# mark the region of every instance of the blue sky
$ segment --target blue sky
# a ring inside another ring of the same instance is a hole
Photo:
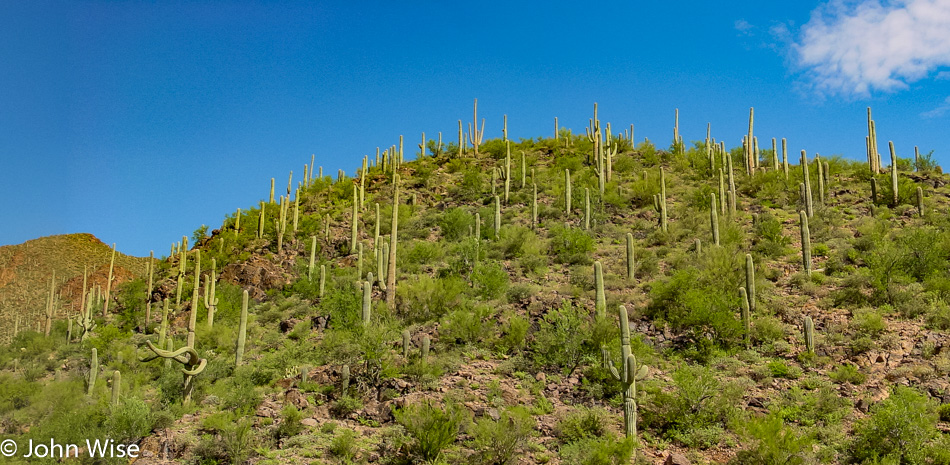
[[[555,115],[563,126],[581,130],[598,101],[601,119],[621,128],[633,123],[638,141],[646,137],[665,147],[671,141],[674,109],[679,107],[681,132],[687,140],[701,140],[710,121],[714,136],[732,148],[747,130],[748,108],[756,107],[756,133],[760,140],[787,137],[790,150],[864,159],[865,107],[873,106],[881,148],[893,139],[900,156],[912,156],[914,144],[944,163],[950,158],[950,0],[906,0],[899,2],[855,1],[616,2],[600,5],[571,2],[363,2],[358,6],[334,2],[0,2],[0,193],[7,199],[0,244],[11,244],[50,234],[89,232],[133,255],[166,254],[170,244],[204,224],[217,228],[227,213],[251,206],[267,195],[271,176],[283,187],[291,169],[298,180],[313,153],[328,175],[342,168],[352,175],[363,157],[406,137],[407,152],[413,150],[421,133],[456,138],[457,120],[471,121],[472,99],[477,97],[488,137],[501,137],[502,115],[507,113],[511,138],[550,136]]]

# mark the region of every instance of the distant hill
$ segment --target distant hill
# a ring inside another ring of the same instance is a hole
[[[18,245],[0,246],[0,341],[9,342],[17,315],[20,315],[20,328],[33,327],[43,319],[51,278],[55,271],[56,281],[55,288],[62,298],[62,311],[76,311],[79,305],[84,269],[88,274],[89,287],[101,286],[104,291],[108,275],[112,248],[91,234],[79,233],[74,234],[49,236],[28,241]],[[128,281],[147,272],[148,258],[134,257],[117,252],[115,274],[117,283]]]

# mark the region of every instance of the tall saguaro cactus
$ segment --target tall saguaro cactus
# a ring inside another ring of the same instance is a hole
[[[812,268],[811,246],[810,239],[810,234],[807,215],[805,211],[800,211],[800,226],[802,249],[802,256],[804,272],[808,275],[810,275]]]
[[[242,305],[236,346],[235,357],[235,367],[240,366],[243,359],[245,348],[248,313],[248,290],[243,290]]]
[[[91,396],[94,390],[97,379],[99,368],[97,349],[92,347],[92,351],[90,363],[90,369],[88,379],[88,383],[87,395]]]
[[[713,242],[716,246],[720,246],[720,240],[719,227],[717,207],[716,195],[714,193],[710,193],[711,208],[710,213],[711,230],[712,232]]]
[[[895,153],[894,145],[892,141],[889,141],[889,147],[891,159],[891,167],[890,171],[891,183],[893,193],[892,202],[892,206],[897,206],[899,201],[898,182],[897,161],[897,157]]]
[[[660,202],[661,228],[663,232],[668,232],[667,217],[666,189],[665,176],[665,171],[663,167],[660,167],[660,176],[661,180],[660,187]]]
[[[646,377],[648,370],[646,365],[638,365],[636,357],[631,351],[629,321],[626,308],[622,304],[619,308],[621,337],[622,373],[608,357],[606,348],[602,349],[606,365],[615,379],[623,385],[625,434],[628,438],[637,436],[637,406],[636,402],[637,392],[636,382]]]
[[[109,305],[111,298],[112,284],[115,278],[114,275],[114,270],[116,250],[116,245],[117,244],[113,243],[110,264],[108,279],[106,285],[105,300],[103,304],[102,315],[104,318],[107,314]]]
[[[398,174],[394,176],[394,186],[391,230],[389,252],[389,258],[387,276],[386,298],[387,308],[393,309],[395,305],[396,260],[398,217],[398,206],[399,188],[398,184],[399,178]]]
[[[594,276],[596,292],[595,311],[597,318],[606,318],[606,303],[604,287],[604,282],[602,265],[600,261],[595,261],[594,266]]]
[[[632,233],[626,233],[626,257],[627,275],[627,279],[631,281],[635,278],[635,264],[634,245],[634,241]]]
[[[475,157],[477,158],[479,153],[478,150],[479,146],[482,142],[484,135],[484,118],[482,121],[481,131],[478,127],[477,108],[477,97],[474,101],[474,123],[469,125],[469,139],[473,146]]]
[[[571,210],[571,200],[572,196],[571,189],[571,178],[569,169],[565,169],[565,213],[570,216]]]
[[[750,254],[746,254],[745,261],[746,283],[746,288],[749,307],[751,312],[755,312],[756,308],[755,278],[753,258]]]

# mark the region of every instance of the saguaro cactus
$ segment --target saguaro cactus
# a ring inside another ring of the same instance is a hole
[[[660,167],[660,173],[661,181],[660,186],[661,190],[660,193],[660,202],[661,228],[663,232],[668,232],[667,221],[667,212],[666,195],[665,172],[663,167]]]
[[[626,233],[626,255],[627,275],[627,279],[632,281],[635,277],[635,264],[634,245],[634,241],[632,233]]]
[[[595,261],[594,266],[594,274],[596,293],[595,310],[598,318],[606,318],[606,304],[602,266],[601,261]]]
[[[585,230],[590,230],[590,219],[591,215],[590,208],[590,192],[589,188],[585,188],[585,201],[584,222],[584,226]]]
[[[806,348],[807,352],[812,354],[815,352],[814,335],[814,324],[812,319],[809,315],[804,318],[804,335],[806,344]]]
[[[751,312],[755,312],[756,308],[755,280],[755,276],[753,258],[750,254],[746,254],[745,266],[746,276],[746,288],[749,306]]]
[[[801,150],[801,154],[800,161],[803,173],[803,182],[805,189],[803,201],[805,206],[805,211],[810,219],[813,215],[813,208],[812,197],[807,155],[805,150]]]
[[[368,326],[370,324],[371,314],[371,301],[372,297],[371,290],[372,289],[370,281],[364,281],[362,287],[362,322],[364,326]]]
[[[636,382],[646,377],[648,369],[645,365],[638,365],[635,355],[631,352],[629,322],[626,308],[622,304],[619,308],[621,337],[622,373],[608,357],[606,348],[602,349],[605,364],[615,379],[621,383],[624,389],[624,413],[625,433],[626,437],[635,437],[637,433],[637,406],[636,402],[637,392]]]
[[[121,374],[119,370],[115,370],[113,374],[112,381],[112,389],[111,403],[114,407],[119,404],[121,393]]]
[[[243,293],[238,335],[236,344],[235,359],[235,367],[240,366],[243,359],[245,348],[248,313],[248,291],[244,289]]]
[[[351,233],[350,254],[357,253],[358,220],[359,222],[359,202],[357,192],[354,185],[353,196],[353,200],[351,222]]]
[[[474,101],[474,108],[473,115],[474,123],[469,125],[469,139],[473,146],[475,157],[477,158],[479,153],[478,150],[479,146],[482,142],[484,135],[484,126],[485,122],[483,117],[481,131],[478,127],[477,110],[477,97]]]
[[[94,390],[97,379],[99,367],[97,349],[92,347],[92,352],[91,356],[89,373],[88,380],[87,395],[91,396]]]
[[[392,217],[390,240],[388,269],[387,274],[386,300],[387,306],[392,310],[395,306],[396,259],[397,240],[398,218],[398,208],[399,186],[398,188],[399,175],[394,175],[394,185]]]
[[[810,275],[812,268],[810,234],[807,215],[805,211],[800,211],[800,226],[802,249],[802,253],[803,267],[806,275]]]
[[[572,198],[571,189],[571,183],[570,170],[565,168],[565,213],[569,215],[571,211],[571,196]]]
[[[744,330],[744,342],[747,349],[751,346],[751,321],[749,303],[748,295],[746,289],[742,287],[739,288],[741,304],[741,318]]]
[[[311,237],[311,243],[309,260],[308,273],[308,279],[312,281],[312,276],[315,265],[315,259],[317,240],[315,235]]]
[[[891,176],[891,184],[893,193],[892,202],[892,206],[896,207],[899,201],[898,182],[897,161],[897,157],[895,153],[894,145],[892,141],[889,142],[889,147],[891,158],[891,168],[890,172]]]
[[[916,194],[918,214],[920,217],[924,217],[924,210],[923,193],[922,189],[919,185],[916,189]]]
[[[206,275],[205,285],[204,302],[207,309],[207,323],[209,328],[213,328],[214,318],[219,300],[216,294],[216,260],[212,257],[212,267],[210,275]]]
[[[533,184],[532,210],[532,225],[533,229],[537,230],[538,226],[538,213],[537,190],[537,185]]]
[[[163,301],[162,322],[161,322],[159,334],[159,347],[164,346],[168,328],[169,299],[165,298]]]
[[[500,201],[499,196],[495,195],[494,198],[494,236],[497,241],[500,237],[501,220],[501,216]]]
[[[720,239],[718,218],[716,197],[714,193],[710,193],[711,206],[710,215],[711,228],[713,240],[713,242],[716,246],[720,246]]]
[[[403,358],[408,360],[409,351],[411,343],[411,336],[409,330],[403,330],[401,334],[402,336],[402,342]]]
[[[104,318],[107,315],[109,304],[111,300],[111,296],[112,284],[114,280],[114,270],[116,250],[116,245],[117,244],[113,243],[110,264],[108,280],[107,279],[106,288],[105,299],[103,304],[102,315]]]

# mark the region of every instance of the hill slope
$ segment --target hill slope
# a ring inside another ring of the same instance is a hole
[[[62,298],[61,312],[75,312],[79,305],[84,271],[88,273],[87,283],[91,287],[101,287],[104,291],[108,277],[112,249],[93,235],[82,233],[50,236],[28,241],[18,245],[0,246],[0,329],[0,340],[9,343],[15,324],[17,315],[19,315],[21,328],[32,328],[45,321],[45,310],[50,288],[50,280],[55,272],[56,277],[55,290]],[[148,258],[133,257],[117,252],[115,275],[117,285],[143,275],[147,269]]]
[[[741,146],[728,152],[675,144],[666,151],[613,136],[606,155],[590,139],[562,131],[557,139],[487,140],[475,150],[434,144],[417,161],[404,162],[394,146],[356,178],[307,178],[283,209],[278,199],[235,213],[193,249],[159,262],[151,294],[139,278],[118,290],[116,304],[84,343],[66,342],[66,325],[59,322],[50,338],[28,331],[0,351],[0,438],[81,442],[89,434],[137,443],[148,453],[138,464],[178,460],[205,463],[609,463],[709,462],[758,463],[950,463],[950,233],[948,178],[927,161],[896,160],[895,184],[887,170],[835,157],[789,165],[767,150],[750,159]],[[139,361],[152,353],[144,342],[167,346],[182,350],[176,361]],[[121,371],[120,391],[112,407],[107,379]],[[244,291],[250,296],[244,339],[241,312]],[[217,303],[202,297],[215,278]],[[620,383],[627,366],[637,385]]]

